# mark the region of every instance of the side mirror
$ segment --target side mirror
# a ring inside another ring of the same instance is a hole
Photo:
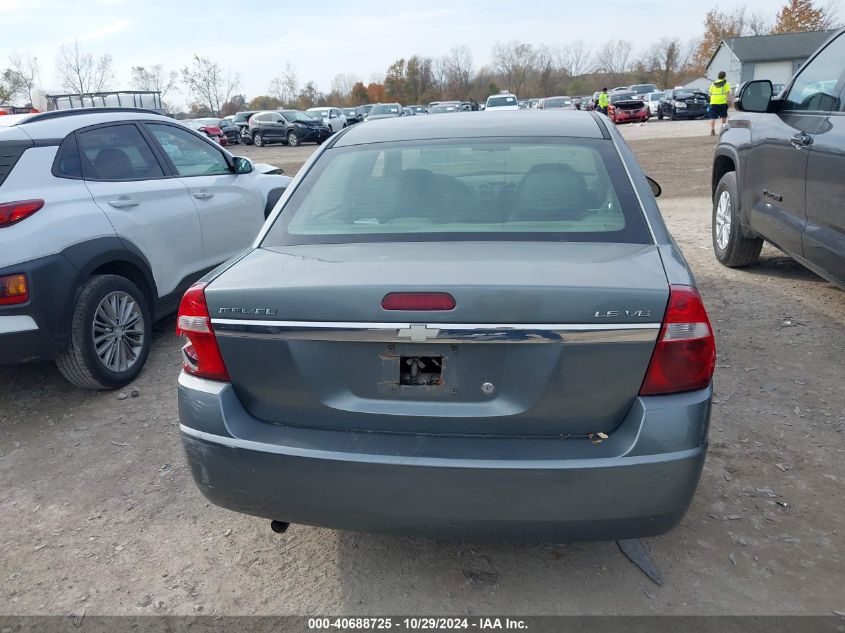
[[[235,174],[246,174],[254,172],[254,164],[249,158],[241,157],[234,157],[233,162]]]
[[[653,195],[656,198],[660,196],[662,192],[661,186],[654,180],[646,175],[646,177]]]
[[[773,86],[770,80],[755,80],[749,82],[742,86],[738,97],[737,108],[739,111],[764,113],[768,111],[770,103],[774,93]]]

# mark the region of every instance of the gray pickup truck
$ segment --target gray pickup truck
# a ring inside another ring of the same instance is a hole
[[[778,96],[769,81],[752,81],[742,86],[737,99],[738,114],[731,117],[721,134],[715,152],[712,175],[713,208],[712,215],[712,236],[715,255],[722,264],[731,267],[749,266],[757,260],[764,241],[769,242],[805,266],[833,283],[845,288],[845,109],[845,28],[836,32],[802,67]]]

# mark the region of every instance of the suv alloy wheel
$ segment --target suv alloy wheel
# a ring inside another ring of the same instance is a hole
[[[137,377],[144,365],[151,347],[151,318],[146,295],[133,283],[124,277],[116,275],[98,275],[89,279],[82,287],[72,316],[70,345],[67,352],[56,359],[57,366],[65,377],[77,387],[99,389],[114,389],[126,385]]]
[[[738,190],[735,172],[728,172],[721,178],[713,198],[712,227],[712,236],[714,252],[718,261],[727,267],[743,267],[753,264],[758,258],[762,248],[763,240],[759,238],[748,238],[743,235],[740,223]]]

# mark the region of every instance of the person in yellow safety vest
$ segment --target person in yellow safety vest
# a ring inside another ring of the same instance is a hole
[[[709,89],[709,107],[710,129],[710,135],[715,137],[715,123],[717,118],[721,118],[722,125],[725,125],[727,121],[729,100],[732,102],[731,87],[726,78],[726,73],[723,71],[719,71],[717,80],[713,82]]]
[[[607,93],[608,88],[604,87],[598,97],[597,104],[597,109],[603,114],[607,115],[609,102],[609,97]]]

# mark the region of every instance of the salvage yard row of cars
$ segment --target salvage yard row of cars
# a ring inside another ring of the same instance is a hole
[[[594,112],[520,112],[514,95],[495,96],[498,115],[388,116],[330,134],[293,181],[274,168],[231,155],[203,132],[142,110],[62,111],[0,118],[0,351],[3,363],[47,357],[77,386],[105,389],[124,385],[137,376],[149,352],[152,323],[177,309],[177,333],[184,338],[178,391],[181,437],[196,486],[212,503],[269,520],[277,533],[291,523],[436,537],[554,541],[633,538],[662,534],[678,524],[691,502],[706,458],[716,351],[713,329],[691,271],[664,223],[656,200],[661,187],[646,177],[614,124]],[[843,29],[809,60],[779,96],[768,81],[752,81],[738,95],[738,112],[719,136],[713,167],[713,249],[726,266],[750,266],[766,240],[845,289],[845,225],[841,211],[845,146],[845,34]]]

